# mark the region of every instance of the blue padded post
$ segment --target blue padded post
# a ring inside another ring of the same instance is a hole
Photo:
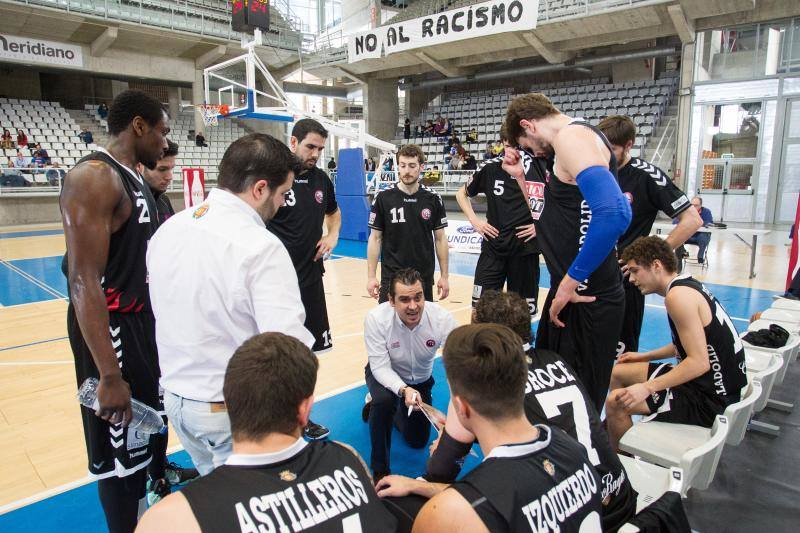
[[[368,221],[370,205],[366,189],[363,150],[360,148],[340,149],[337,168],[336,189],[336,194],[342,215],[342,228],[339,236],[343,239],[367,242],[369,235]]]

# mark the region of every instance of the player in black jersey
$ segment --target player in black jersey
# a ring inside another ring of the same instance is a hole
[[[625,116],[612,116],[602,120],[598,127],[608,139],[618,164],[618,176],[620,188],[630,203],[632,211],[632,220],[627,230],[619,239],[617,247],[620,257],[626,247],[638,238],[649,235],[658,212],[664,212],[670,219],[677,218],[678,223],[666,238],[667,243],[674,249],[682,245],[702,224],[702,220],[696,210],[690,208],[690,202],[686,196],[661,169],[642,159],[629,155],[636,136],[636,126],[630,118]],[[617,349],[617,356],[628,351],[637,352],[644,313],[644,296],[628,279],[623,265],[623,286],[625,293],[625,312],[621,334]]]
[[[535,229],[528,203],[528,188],[540,188],[544,185],[527,175],[536,171],[531,157],[524,153],[523,164],[526,170],[526,180],[520,183],[502,169],[502,157],[489,160],[456,194],[458,204],[472,225],[483,238],[481,251],[475,271],[472,301],[474,306],[485,290],[501,290],[507,282],[507,290],[517,293],[527,300],[531,317],[537,313],[539,270],[539,250],[535,238]],[[481,193],[487,198],[487,221],[482,223],[476,216],[469,199]],[[524,192],[520,186],[527,187]]]
[[[304,326],[316,337],[313,349],[316,353],[323,353],[333,348],[323,283],[324,261],[336,246],[342,222],[341,213],[336,199],[333,185],[327,173],[316,166],[329,133],[318,121],[311,119],[300,119],[293,127],[289,148],[302,161],[303,173],[295,177],[292,187],[286,194],[285,203],[267,225],[268,229],[279,238],[287,249],[297,272],[301,298],[306,314]],[[307,438],[317,440],[327,437],[330,432],[328,428],[310,421],[305,433]],[[322,227],[324,221],[328,233],[323,237]]]
[[[78,386],[88,377],[100,378],[97,393],[99,407],[96,414],[86,408],[81,409],[88,455],[89,471],[99,478],[98,491],[110,532],[131,532],[136,526],[139,499],[145,495],[145,468],[151,459],[149,436],[126,428],[131,418],[131,397],[159,409],[158,387],[159,369],[155,339],[155,322],[150,305],[145,258],[147,244],[157,227],[156,204],[148,186],[135,170],[138,163],[153,169],[167,147],[168,118],[159,101],[140,91],[129,90],[118,94],[111,107],[108,118],[110,140],[108,146],[83,158],[66,176],[60,199],[67,251],[69,298],[67,329],[74,357]]]
[[[606,137],[590,124],[562,115],[542,93],[519,96],[510,103],[506,116],[504,136],[534,153],[544,153],[554,156],[552,173],[546,171],[540,179],[544,186],[533,190],[530,199],[536,225],[537,239],[550,273],[551,285],[537,333],[537,347],[552,349],[561,355],[577,373],[599,412],[606,398],[624,311],[624,295],[615,247],[618,238],[627,229],[631,215],[630,206],[620,189],[616,179],[616,161]],[[506,148],[502,167],[518,180],[525,177],[523,161],[516,149]]]
[[[137,169],[142,175],[149,186],[156,202],[159,225],[176,213],[166,193],[166,191],[173,179],[173,172],[176,165],[176,157],[179,151],[178,145],[170,140],[167,140],[168,146],[162,157],[157,163],[155,168],[151,170],[140,164]]]
[[[296,122],[292,130],[290,149],[303,163],[303,173],[296,177],[291,190],[287,192],[285,202],[267,226],[286,246],[297,272],[302,300],[306,313],[305,327],[315,336],[314,352],[320,353],[332,349],[332,339],[329,326],[323,282],[324,265],[323,260],[328,257],[337,244],[342,222],[332,183],[326,172],[316,166],[329,133],[317,120],[303,119]],[[328,229],[324,237],[322,231],[323,221]]]
[[[478,302],[473,315],[473,323],[495,323],[510,327],[520,338],[527,357],[527,379],[524,404],[526,417],[533,424],[541,423],[560,428],[583,445],[591,462],[601,476],[603,505],[602,518],[604,531],[616,531],[636,513],[636,495],[616,454],[611,448],[608,436],[600,421],[598,414],[583,386],[567,363],[554,351],[530,348],[531,336],[530,322],[525,301],[516,294],[486,291]],[[461,463],[472,445],[475,436],[462,427],[453,409],[449,409],[444,429],[428,462],[428,469],[425,479],[438,482],[454,482],[459,472]]]
[[[661,421],[711,427],[716,415],[723,413],[727,406],[740,400],[741,390],[746,384],[746,365],[743,345],[730,318],[720,303],[703,284],[689,276],[676,274],[677,260],[671,247],[657,236],[640,238],[627,248],[622,257],[629,269],[631,282],[644,294],[656,293],[664,297],[673,343],[646,353],[626,353],[620,357],[612,376],[612,390],[606,404],[608,429],[614,446],[630,427],[632,414],[645,414]],[[677,357],[678,365],[649,363],[653,360]]]
[[[434,251],[439,264],[440,274],[437,286],[439,299],[445,299],[449,293],[448,262],[449,249],[445,230],[447,223],[445,207],[439,195],[418,183],[425,157],[422,151],[417,145],[407,144],[399,150],[397,156],[399,181],[393,188],[377,193],[372,204],[368,225],[371,229],[368,245],[368,270],[367,293],[381,303],[388,301],[388,289],[393,273],[404,268],[414,269],[422,275],[425,300],[433,301]],[[381,278],[379,283],[376,275],[379,256],[381,260]]]
[[[586,449],[559,428],[532,424],[525,416],[526,363],[519,337],[507,327],[495,324],[474,324],[457,328],[448,337],[443,356],[455,413],[463,426],[477,437],[485,456],[483,463],[451,486],[395,476],[384,477],[377,486],[379,496],[401,496],[412,493],[432,498],[421,510],[414,523],[414,532],[471,531],[526,531],[601,532],[601,480],[587,455]]]
[[[229,361],[225,374],[223,390],[233,438],[233,452],[224,465],[164,499],[145,514],[137,531],[141,533],[161,533],[167,523],[170,532],[204,531],[217,533],[263,531],[291,531],[328,532],[357,531],[382,533],[396,531],[397,521],[377,496],[364,462],[352,448],[335,442],[307,442],[301,437],[311,410],[319,362],[311,351],[295,338],[275,332],[256,335],[240,346]]]

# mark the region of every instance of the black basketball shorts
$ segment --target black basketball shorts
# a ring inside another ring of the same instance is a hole
[[[113,313],[109,314],[109,335],[117,356],[123,379],[130,385],[131,397],[160,411],[164,411],[159,399],[159,379],[160,375],[155,337],[155,320],[152,313]],[[151,462],[150,435],[125,428],[118,424],[111,424],[96,416],[92,409],[81,406],[81,413],[87,450],[89,472],[101,479],[114,476],[126,477],[146,467]],[[73,351],[78,388],[88,377],[98,378],[99,374],[89,349],[82,335],[74,309],[70,303],[67,315],[67,327],[70,344]]]
[[[507,290],[518,294],[526,299],[532,318],[537,312],[540,268],[539,263],[539,255],[534,253],[523,255],[499,256],[487,249],[483,249],[479,257],[475,270],[472,302],[473,308],[485,290],[503,290],[504,285],[507,285]]]
[[[617,348],[617,357],[626,352],[637,352],[639,348],[639,339],[643,322],[644,311],[645,307],[645,298],[639,289],[625,278],[623,281],[623,286],[625,293],[625,311],[620,338]]]
[[[641,421],[655,420],[663,422],[696,425],[704,427],[712,427],[716,416],[724,412],[725,407],[722,403],[714,401],[689,382],[651,394],[646,400],[647,405],[652,413]],[[650,363],[648,370],[648,380],[651,380],[672,370],[673,366],[667,363]]]

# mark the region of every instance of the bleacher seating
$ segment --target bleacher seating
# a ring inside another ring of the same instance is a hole
[[[18,129],[22,129],[26,132],[29,143],[39,143],[48,153],[52,162],[58,162],[61,166],[69,167],[96,148],[94,144],[85,145],[78,137],[80,129],[64,108],[58,103],[54,102],[8,98],[0,98],[0,126],[14,132]],[[17,149],[3,149],[4,157],[15,157]],[[20,150],[27,159],[33,155],[27,147]]]
[[[218,125],[207,127],[204,134],[208,147],[196,147],[193,134],[189,140],[189,131],[195,129],[194,120],[194,109],[188,109],[169,122],[171,131],[168,138],[179,145],[179,154],[176,159],[175,178],[176,183],[180,182],[182,168],[203,168],[206,181],[216,182],[218,171],[218,165],[225,151],[232,142],[248,132],[232,120],[220,119]],[[103,121],[96,113],[97,106],[88,104],[84,108],[91,114],[93,119],[100,125]]]
[[[545,93],[561,111],[571,116],[584,118],[595,126],[608,115],[621,114],[630,116],[637,126],[638,133],[632,154],[639,155],[659,125],[677,90],[677,76],[664,75],[657,80],[645,80],[613,84],[601,77],[580,82],[568,81],[532,86],[529,91]],[[412,124],[423,124],[440,114],[452,122],[465,149],[480,159],[486,143],[496,141],[509,102],[515,96],[510,89],[493,89],[488,91],[445,93],[442,104],[429,106],[419,116],[412,118]],[[444,168],[444,154],[441,142],[435,137],[417,137],[410,140],[421,145],[430,164]],[[478,131],[477,142],[466,143],[465,134],[473,128]],[[396,138],[395,143],[399,145],[406,141]]]

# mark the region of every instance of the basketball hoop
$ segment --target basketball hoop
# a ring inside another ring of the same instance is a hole
[[[197,106],[203,119],[205,126],[214,126],[218,125],[218,119],[219,115],[228,115],[229,106],[225,105],[202,104],[202,105]]]

